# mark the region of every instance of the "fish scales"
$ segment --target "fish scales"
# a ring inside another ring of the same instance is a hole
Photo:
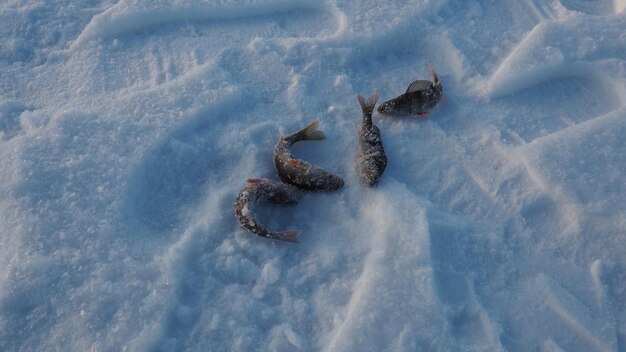
[[[437,74],[429,63],[428,67],[433,78],[433,82],[426,80],[417,80],[412,82],[408,87],[406,93],[385,102],[378,107],[378,112],[384,115],[398,116],[421,115],[429,114],[429,110],[437,105],[441,99],[443,91],[441,83]]]
[[[367,100],[360,96],[356,96],[359,102],[363,113],[362,125],[358,132],[359,138],[359,150],[357,160],[362,181],[369,186],[373,186],[378,183],[387,165],[387,159],[382,142],[379,128],[372,123],[372,114],[377,100],[378,94],[374,94]]]
[[[243,228],[259,236],[271,239],[275,239],[294,243],[298,242],[297,236],[301,232],[296,230],[282,231],[271,231],[258,224],[254,216],[254,204],[261,201],[270,201],[279,204],[296,204],[298,197],[297,191],[285,184],[267,179],[248,179],[247,184],[239,193],[235,200],[234,211],[237,219]]]
[[[277,144],[274,150],[274,160],[276,169],[279,176],[282,181],[299,189],[310,191],[335,191],[343,187],[344,183],[343,179],[325,170],[311,164],[303,160],[295,159],[291,153],[290,148],[293,144],[303,140],[320,140],[325,139],[325,135],[316,128],[319,126],[320,121],[316,120],[303,129],[293,134],[287,136],[281,135]]]

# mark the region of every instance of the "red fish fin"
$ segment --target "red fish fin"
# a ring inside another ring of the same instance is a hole
[[[247,183],[252,185],[269,184],[272,182],[271,180],[263,178],[250,178],[246,180]]]

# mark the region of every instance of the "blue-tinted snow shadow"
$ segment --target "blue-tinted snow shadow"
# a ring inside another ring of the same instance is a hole
[[[21,129],[20,115],[25,111],[32,109],[27,106],[21,103],[13,101],[2,101],[0,104],[0,140],[8,140],[14,137],[18,134]]]
[[[225,140],[224,135],[229,133],[236,137],[239,136],[232,131],[231,116],[240,116],[254,108],[254,103],[245,103],[245,97],[238,96],[229,98],[218,106],[210,107],[200,111],[165,137],[149,151],[132,172],[122,209],[122,216],[131,221],[136,220],[152,229],[167,229],[174,226],[179,216],[191,205],[197,202],[208,192],[212,192],[206,181],[227,178],[239,167],[243,156],[250,153],[256,153],[251,144],[256,137],[250,138],[249,133],[240,133],[241,140]],[[265,133],[262,129],[250,133]],[[242,140],[247,137],[252,140]]]
[[[499,326],[500,322],[488,315],[483,302],[486,293],[506,291],[507,286],[513,278],[502,276],[502,266],[507,263],[509,252],[506,243],[484,231],[468,223],[463,222],[452,215],[429,209],[429,225],[431,257],[437,294],[442,303],[447,306],[446,311],[452,333],[457,337],[457,341],[464,346],[484,347],[491,343],[493,348],[500,346],[497,340],[501,337],[493,326]]]
[[[60,296],[69,289],[73,289],[71,281],[77,278],[67,274],[71,269],[68,265],[43,257],[33,256],[29,258],[28,265],[17,270],[16,276],[24,276],[23,280],[17,280],[12,284],[4,286],[0,299],[0,310],[1,322],[3,327],[0,331],[0,351],[14,351],[24,348],[24,341],[28,341],[30,345],[36,344],[41,345],[45,344],[45,340],[49,338],[48,332],[59,322],[61,314],[57,311]]]
[[[601,79],[578,76],[552,78],[548,76],[545,80],[538,78],[538,82],[504,96],[493,99],[492,103],[503,111],[502,115],[497,117],[498,123],[507,131],[512,132],[527,142],[559,131],[570,126],[582,123],[607,113],[618,108],[621,104],[616,89],[608,82]],[[519,83],[512,79],[512,83],[505,87],[504,91]]]
[[[144,39],[145,35],[136,36],[137,33],[144,34],[169,34],[175,32],[178,27],[184,28],[189,26],[198,29],[204,26],[209,27],[213,26],[226,27],[232,26],[233,31],[242,28],[243,21],[248,26],[260,26],[267,22],[275,23],[274,32],[284,35],[297,37],[309,35],[312,27],[314,31],[324,31],[328,28],[337,28],[338,20],[333,16],[329,6],[325,2],[307,1],[279,1],[274,3],[238,5],[232,6],[223,4],[219,6],[203,5],[156,6],[140,9],[117,8],[113,7],[93,18],[74,43],[74,47],[79,46],[94,40],[100,41],[128,36]],[[262,28],[257,32],[263,36],[269,30]],[[307,21],[311,22],[306,26],[301,25]],[[189,35],[186,31],[183,35]]]

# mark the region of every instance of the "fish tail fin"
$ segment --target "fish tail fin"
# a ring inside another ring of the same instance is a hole
[[[434,86],[439,88],[441,87],[441,83],[439,79],[438,75],[434,69],[431,64],[427,64],[429,70],[433,78],[433,80]]]
[[[320,123],[319,119],[314,121],[307,126],[301,130],[284,138],[287,140],[289,140],[293,143],[303,140],[322,140],[326,138],[325,134],[321,131],[317,129]]]
[[[374,93],[372,96],[367,99],[366,99],[359,95],[357,95],[357,98],[360,104],[363,113],[366,114],[371,115],[373,111],[377,101],[378,97],[378,93]]]
[[[288,230],[290,231],[272,232],[273,238],[284,241],[292,243],[299,243],[297,236],[301,233],[301,231],[295,230]]]

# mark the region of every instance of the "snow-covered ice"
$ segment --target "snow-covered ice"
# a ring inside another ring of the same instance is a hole
[[[7,0],[0,5],[0,351],[626,351],[626,0],[421,0],[194,0],[87,0],[82,2]],[[318,117],[327,140],[295,145],[294,155],[341,176],[347,183],[338,193],[305,193],[296,206],[256,206],[254,215],[270,229],[301,229],[298,245],[260,238],[241,229],[232,212],[233,201],[249,177],[277,178],[271,154],[281,131],[295,131]],[[361,113],[355,96],[379,93],[381,102],[400,95],[414,79],[429,79],[428,62],[440,73],[444,98],[427,118],[385,118],[375,114],[389,162],[378,187],[368,188],[359,183],[356,156]]]

